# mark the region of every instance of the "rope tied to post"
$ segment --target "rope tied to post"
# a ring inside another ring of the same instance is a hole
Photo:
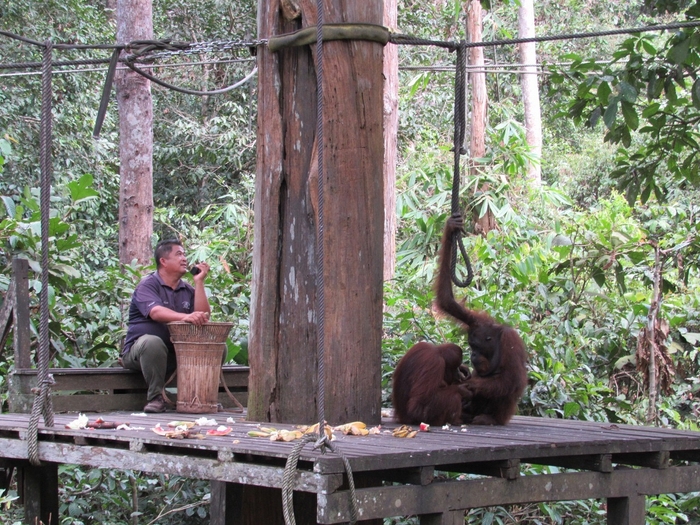
[[[40,192],[41,238],[41,274],[40,311],[38,364],[38,382],[35,391],[37,395],[34,400],[27,433],[28,443],[28,457],[31,464],[37,466],[41,464],[38,451],[38,430],[39,418],[43,415],[45,426],[54,427],[54,415],[50,391],[54,382],[48,371],[50,338],[49,327],[49,220],[52,167],[51,149],[52,139],[52,41],[46,40],[43,49],[41,125],[40,142],[40,166],[41,170]]]

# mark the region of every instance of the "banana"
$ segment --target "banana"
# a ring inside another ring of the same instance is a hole
[[[392,434],[394,437],[403,438],[413,438],[418,433],[409,426],[403,425],[393,430]]]
[[[254,430],[251,430],[246,434],[250,437],[268,437],[272,434],[270,432],[266,432]]]
[[[334,427],[333,426],[333,430],[339,431],[344,434],[361,435],[367,435],[361,432],[367,425],[361,421],[352,422]]]

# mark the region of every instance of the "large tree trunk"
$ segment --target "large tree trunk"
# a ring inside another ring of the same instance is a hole
[[[523,100],[527,144],[532,148],[533,153],[539,160],[542,150],[542,129],[536,61],[536,44],[532,42],[519,44],[520,59],[522,66],[521,85]],[[533,0],[521,0],[518,12],[519,28],[518,38],[531,38],[535,36],[534,13],[534,7]],[[528,164],[528,177],[533,188],[541,187],[541,170],[539,162]]]
[[[398,45],[386,45],[384,49],[384,77],[385,81],[384,90],[384,145],[385,149],[384,158],[384,208],[385,212],[384,227],[384,280],[390,280],[394,274],[396,255],[395,239],[396,235],[396,173],[397,151],[398,109]],[[397,25],[397,0],[384,0],[384,26],[395,29]]]
[[[337,41],[324,43],[324,197],[325,312],[318,311],[316,283],[316,238],[318,205],[316,147],[316,80],[314,66],[315,46],[288,48],[273,54],[266,48],[259,49],[258,150],[256,189],[250,343],[250,374],[248,412],[249,420],[312,423],[318,419],[317,346],[317,326],[321,313],[325,313],[325,417],[332,425],[359,419],[374,425],[380,421],[381,391],[382,257],[384,221],[383,184],[384,143],[382,133],[382,45],[361,41]],[[292,20],[284,19],[279,0],[259,0],[259,38],[265,38],[316,24],[315,0],[299,1],[300,16]],[[341,0],[325,0],[325,23],[353,22],[383,24],[383,3],[379,0],[347,3]]]
[[[485,134],[487,118],[487,97],[483,47],[474,47],[469,50],[468,62],[471,67],[469,76],[472,96],[470,142],[470,159],[482,158],[485,154]],[[469,0],[467,7],[467,38],[469,42],[482,42],[482,9],[480,0]],[[479,213],[479,209],[475,209],[473,213],[474,229],[477,233],[485,234],[496,227],[495,217],[489,209],[481,217]],[[472,161],[469,168],[469,172],[472,177],[479,177],[479,166]],[[480,187],[480,191],[488,191],[488,185]]]
[[[142,264],[152,263],[152,251],[151,242],[153,213],[152,164],[153,140],[152,135],[152,122],[153,114],[150,81],[130,70],[118,70],[115,78],[119,115],[120,149],[119,252],[120,263],[128,264],[135,259]],[[148,40],[153,38],[152,13],[151,0],[117,0],[117,43],[128,43],[135,40]]]

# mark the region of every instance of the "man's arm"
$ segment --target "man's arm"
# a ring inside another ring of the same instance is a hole
[[[210,313],[210,307],[204,286],[204,281],[210,268],[208,264],[203,262],[194,265],[201,270],[193,277],[195,285],[194,308],[194,312],[205,312],[208,320]]]
[[[180,313],[163,306],[157,305],[152,308],[148,316],[153,320],[162,323],[181,321],[188,322],[197,325],[205,324],[209,319],[209,312],[195,311],[189,314]]]

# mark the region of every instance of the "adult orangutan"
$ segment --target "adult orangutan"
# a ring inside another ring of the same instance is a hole
[[[460,370],[462,362],[462,350],[458,345],[450,343],[436,345],[426,342],[420,342],[415,345],[399,360],[393,376],[393,388],[392,395],[395,419],[398,423],[413,424],[426,423],[432,425],[461,424],[464,399],[472,396],[463,382],[464,378]]]
[[[436,282],[436,305],[439,310],[450,316],[463,325],[468,332],[468,341],[471,351],[472,374],[464,382],[471,395],[466,397],[461,422],[485,425],[505,425],[516,412],[517,404],[523,393],[527,383],[526,361],[527,357],[523,341],[515,330],[509,326],[497,323],[487,314],[468,309],[454,298],[451,280],[451,262],[454,234],[463,229],[463,220],[461,215],[453,215],[447,221],[443,236],[438,275]]]

